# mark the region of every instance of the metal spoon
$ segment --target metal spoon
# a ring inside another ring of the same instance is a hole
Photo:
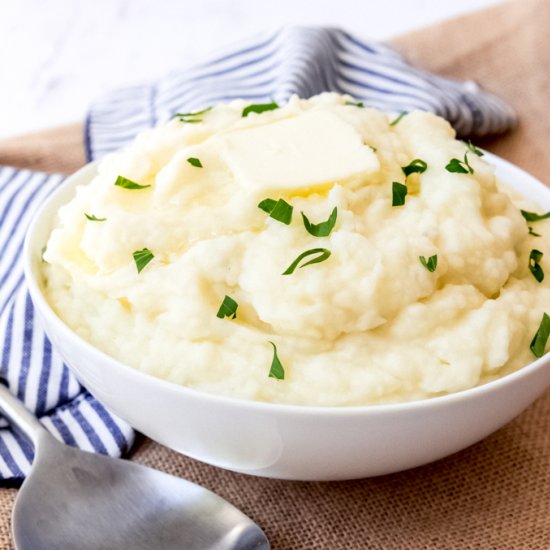
[[[13,537],[17,550],[162,550],[182,549],[191,550],[269,550],[269,543],[263,531],[249,518],[219,496],[191,482],[127,461],[94,454],[69,447],[57,441],[7,388],[0,384],[0,407],[5,416],[30,438],[35,448],[35,458],[31,473],[24,482],[16,499],[12,520]]]

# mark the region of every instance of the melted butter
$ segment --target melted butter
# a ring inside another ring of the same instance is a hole
[[[241,186],[252,191],[282,191],[307,195],[332,185],[334,181],[344,184],[363,180],[380,169],[378,158],[368,146],[364,145],[362,137],[354,127],[332,112],[313,110],[288,119],[279,120],[262,126],[245,128],[225,133],[218,138],[222,155]]]

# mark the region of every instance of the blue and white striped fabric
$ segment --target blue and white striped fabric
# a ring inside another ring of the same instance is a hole
[[[515,116],[511,109],[499,99],[482,91],[472,82],[449,81],[411,67],[397,54],[386,46],[360,40],[340,30],[316,28],[286,28],[256,36],[195,68],[175,72],[157,83],[129,88],[112,93],[93,106],[87,119],[85,140],[89,159],[96,159],[129,143],[138,132],[167,120],[174,112],[191,110],[240,97],[255,102],[275,100],[282,104],[293,94],[308,97],[324,91],[347,93],[369,105],[389,111],[420,109],[436,112],[449,120],[461,135],[478,136],[504,131],[515,124]],[[35,318],[32,304],[24,284],[21,257],[23,237],[34,210],[62,180],[62,176],[53,176],[0,167],[0,375],[14,393],[22,399],[55,435],[69,444],[103,453],[118,455],[130,447],[134,435],[129,426],[109,414],[74,378],[50,344]],[[0,429],[0,477],[4,479],[22,478],[29,468],[33,452],[28,443],[4,424]]]
[[[176,71],[155,83],[127,88],[109,94],[92,107],[86,123],[87,156],[90,160],[127,145],[138,132],[166,121],[173,113],[193,110],[237,98],[248,99],[252,102],[276,101],[284,104],[293,93],[306,98],[326,90],[349,94],[368,105],[392,112],[407,111],[417,109],[431,111],[449,120],[461,136],[477,137],[507,130],[515,124],[515,116],[511,108],[494,95],[484,92],[473,82],[451,81],[412,67],[397,53],[385,45],[359,39],[341,30],[321,28],[287,27],[257,35],[199,66]]]
[[[0,174],[0,377],[9,387],[58,439],[86,450],[118,456],[129,448],[133,441],[133,431],[128,425],[113,416],[80,385],[51,345],[39,323],[35,319],[34,309],[23,278],[23,268],[21,256],[25,232],[36,208],[62,181],[64,177],[2,167]],[[0,427],[0,479],[22,479],[29,470],[34,453],[30,444],[18,432],[13,430],[2,420]]]

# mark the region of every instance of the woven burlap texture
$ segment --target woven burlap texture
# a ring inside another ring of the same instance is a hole
[[[197,482],[226,498],[259,523],[266,532],[275,550],[356,549],[519,549],[547,550],[550,546],[550,394],[547,394],[510,424],[482,442],[448,458],[414,470],[378,478],[344,482],[318,483],[294,482],[264,479],[232,473],[194,461],[144,438],[139,438],[131,458],[136,461]],[[393,44],[417,65],[448,77],[474,80],[509,101],[520,115],[520,126],[508,135],[488,141],[483,145],[543,179],[550,170],[550,156],[546,152],[550,126],[546,103],[550,95],[550,53],[547,37],[550,32],[550,3],[543,0],[517,0],[399,38]],[[0,163],[43,170],[70,172],[83,163],[82,128],[80,124],[47,132],[0,142]],[[16,489],[4,488],[0,490],[0,550],[12,548],[9,521]]]

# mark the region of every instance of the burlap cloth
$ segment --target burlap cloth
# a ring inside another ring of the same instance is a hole
[[[426,549],[439,548],[476,549],[550,549],[550,394],[547,394],[510,424],[482,442],[439,462],[402,473],[358,481],[317,483],[293,482],[256,478],[224,471],[187,458],[144,438],[139,438],[131,456],[134,460],[199,483],[229,500],[260,524],[267,534],[275,550],[324,549]],[[550,3],[546,0],[517,0],[398,38],[393,44],[414,63],[444,76],[475,80],[510,102],[522,117],[519,128],[505,136],[481,144],[544,180],[550,171],[550,121],[548,102],[550,98]],[[81,124],[0,142],[0,163],[40,170],[70,172],[84,164]],[[0,491],[0,549],[10,549],[10,513],[16,489],[3,487]]]

